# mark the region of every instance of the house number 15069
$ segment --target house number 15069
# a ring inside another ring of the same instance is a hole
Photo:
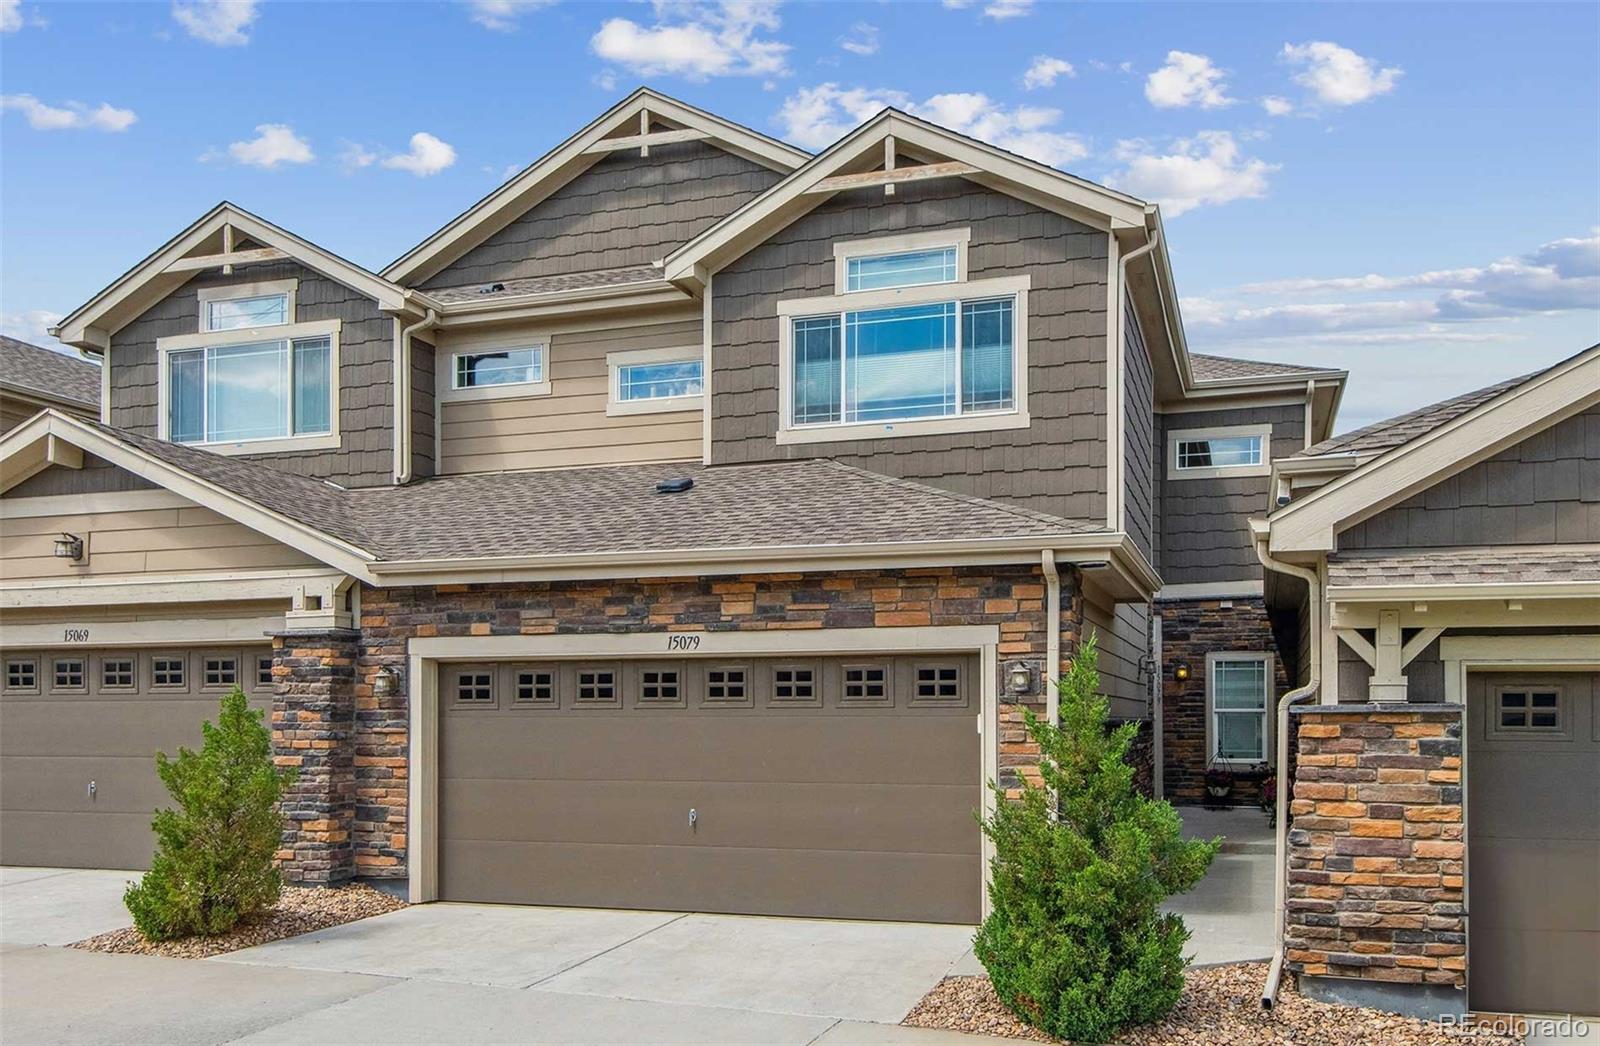
[[[669,635],[667,645],[669,651],[686,651],[699,649],[701,637],[697,635]]]
[[[65,628],[63,635],[63,642],[70,643],[87,643],[90,639],[90,630],[86,628]]]

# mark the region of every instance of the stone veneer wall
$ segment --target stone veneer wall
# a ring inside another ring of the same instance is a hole
[[[1275,656],[1274,703],[1289,687],[1283,659],[1275,642],[1262,597],[1245,597],[1226,600],[1159,601],[1155,607],[1162,620],[1163,761],[1165,798],[1178,803],[1200,803],[1205,799],[1204,775],[1211,758],[1206,739],[1206,654],[1213,652],[1272,652]],[[1253,805],[1259,800],[1261,781],[1237,776],[1231,799],[1233,805]],[[1174,678],[1173,666],[1183,660],[1191,669],[1190,679],[1180,682]]]
[[[359,876],[395,879],[406,875],[408,735],[406,684],[394,696],[379,698],[372,693],[372,680],[380,668],[390,666],[406,678],[406,642],[413,637],[804,629],[992,624],[1000,627],[1000,660],[1045,660],[1045,584],[1038,567],[1002,566],[714,577],[363,589],[358,677],[354,687],[354,865]],[[1037,759],[1037,747],[1024,736],[1021,705],[1000,705],[998,755],[1002,781],[1014,787]],[[1081,599],[1073,574],[1062,573],[1062,648],[1067,657],[1080,639]],[[1041,695],[1028,703],[1042,714]]]
[[[274,690],[270,719],[275,761],[280,767],[294,767],[299,775],[280,803],[286,824],[278,859],[286,880],[307,885],[332,885],[355,875],[353,836],[356,808],[355,750],[351,742],[355,720],[355,687],[358,632],[346,629],[284,632],[274,637]]]
[[[1286,943],[1287,968],[1301,975],[1403,984],[1464,987],[1466,963],[1463,816],[1461,778],[1461,705],[1340,706],[1335,710],[1316,705],[1297,707],[1299,747],[1290,823]]]

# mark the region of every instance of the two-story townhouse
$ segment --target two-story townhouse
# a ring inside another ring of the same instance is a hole
[[[1343,374],[1189,354],[1156,207],[889,109],[814,157],[660,94],[639,90],[377,274],[228,203],[217,206],[62,321],[57,335],[104,360],[108,402],[99,424],[45,411],[0,439],[4,655],[0,828],[7,863],[138,867],[149,854],[148,813],[160,800],[149,754],[185,741],[221,693],[239,684],[270,714],[280,761],[299,767],[282,859],[292,880],[403,882],[413,898],[963,921],[979,917],[986,860],[973,815],[1033,763],[1021,711],[1056,714],[1052,679],[1092,632],[1115,715],[1154,725],[1164,697],[1171,718],[1145,735],[1170,793],[1184,797],[1217,748],[1241,767],[1271,757],[1268,710],[1295,669],[1272,642],[1247,516],[1265,512],[1271,462],[1328,436]]]

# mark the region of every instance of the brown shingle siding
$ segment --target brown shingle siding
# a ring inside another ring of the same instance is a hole
[[[1156,563],[1155,484],[1154,468],[1157,457],[1153,446],[1157,437],[1154,415],[1154,378],[1151,360],[1130,295],[1124,298],[1124,357],[1125,497],[1126,529],[1136,544],[1152,564]]]
[[[961,181],[904,185],[892,199],[864,192],[841,193],[714,275],[713,461],[731,463],[824,456],[969,494],[1006,501],[1073,519],[1105,519],[1105,389],[1107,236],[1006,195]],[[917,231],[970,228],[969,277],[975,279],[1026,274],[1033,278],[1029,298],[1029,429],[777,447],[779,300],[834,294],[834,241]]]

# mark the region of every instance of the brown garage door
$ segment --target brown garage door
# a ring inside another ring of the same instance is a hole
[[[1468,803],[1469,1005],[1482,1011],[1593,1014],[1600,1008],[1600,715],[1600,674],[1472,674],[1469,689]]]
[[[4,651],[0,693],[0,864],[141,869],[147,866],[154,846],[150,823],[153,812],[170,801],[154,769],[157,750],[175,756],[178,746],[200,747],[200,723],[217,718],[219,698],[238,680],[261,709],[271,704],[270,651],[266,648],[128,650]]]
[[[440,896],[451,900],[972,923],[980,904],[978,691],[975,660],[961,657],[865,657],[846,660],[644,661],[446,665],[440,669]]]

